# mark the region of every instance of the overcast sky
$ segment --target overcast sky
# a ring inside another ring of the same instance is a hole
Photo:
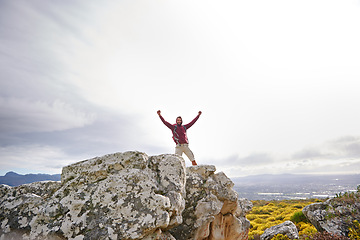
[[[186,124],[190,122],[200,110],[204,113],[187,133],[198,164],[211,164],[231,177],[268,173],[360,173],[360,0],[226,0],[222,1],[204,0],[162,0],[82,1],[0,0],[0,176],[11,170],[20,173],[60,173],[63,166],[79,161],[110,153],[137,150],[152,155],[175,152],[171,132],[158,118],[156,111],[160,109],[165,119],[173,124],[180,114]],[[185,156],[186,165],[192,165]]]

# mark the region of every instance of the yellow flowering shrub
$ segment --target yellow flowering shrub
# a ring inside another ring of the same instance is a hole
[[[249,233],[249,240],[254,239],[254,236],[263,234],[264,230],[268,228],[282,223],[287,220],[293,218],[294,214],[301,211],[303,207],[315,202],[320,202],[316,199],[308,199],[306,200],[294,200],[270,201],[260,200],[252,201],[253,205],[252,211],[247,215],[247,219],[251,222],[251,227]],[[304,220],[296,223],[300,235],[304,234],[309,235],[316,232],[316,229],[309,223],[305,223]],[[279,236],[278,239],[284,239],[283,236]]]

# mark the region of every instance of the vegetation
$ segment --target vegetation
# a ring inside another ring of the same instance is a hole
[[[349,238],[335,234],[333,234],[326,232],[318,232],[310,236],[302,236],[301,239],[310,240],[349,240]]]
[[[336,235],[326,232],[317,232],[316,228],[310,223],[307,220],[302,211],[303,207],[316,202],[321,202],[321,200],[315,199],[309,199],[305,200],[296,200],[268,201],[262,200],[252,201],[253,205],[252,211],[247,216],[251,223],[249,235],[249,240],[255,240],[260,239],[260,235],[263,234],[265,229],[282,223],[287,220],[292,221],[297,227],[300,239],[305,240],[328,240],[332,239],[337,240],[349,239],[360,240],[360,223],[356,220],[353,221],[349,231],[348,237]],[[347,209],[352,209],[349,215],[353,217],[358,216],[360,209],[351,207],[360,202],[360,184],[357,188],[357,192],[338,193],[332,200],[336,204],[350,207]],[[290,238],[289,237],[279,234],[272,239],[279,240],[286,240]],[[332,217],[340,216],[340,213],[329,208],[329,214],[335,215]]]
[[[358,192],[349,192],[341,193],[337,194],[335,198],[334,199],[335,202],[342,203],[346,205],[347,204],[353,204],[357,202],[359,202],[360,198],[360,192],[358,189]]]
[[[354,220],[353,223],[353,228],[352,226],[349,230],[349,235],[350,239],[360,239],[360,223],[356,220]]]
[[[279,234],[278,234],[271,239],[273,240],[290,240],[290,238],[285,235]]]
[[[247,215],[247,219],[249,219],[251,224],[249,235],[249,239],[256,239],[259,235],[263,234],[264,230],[268,228],[282,223],[287,220],[291,220],[297,226],[300,235],[311,235],[317,231],[313,225],[308,222],[302,212],[302,208],[312,203],[318,202],[321,200],[313,199],[308,199],[306,200],[294,200],[270,201],[260,200],[252,201],[253,205],[252,211]],[[276,239],[286,239],[286,236],[276,236]]]

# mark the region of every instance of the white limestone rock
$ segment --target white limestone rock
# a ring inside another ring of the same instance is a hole
[[[107,239],[143,239],[147,240],[166,239],[172,240],[203,239],[213,240],[217,239],[230,240],[236,240],[246,239],[250,225],[245,216],[252,206],[251,202],[245,199],[239,199],[237,194],[233,189],[233,183],[223,172],[215,173],[215,166],[209,165],[202,165],[185,168],[184,158],[176,155],[168,154],[148,157],[145,153],[137,152],[126,152],[110,154],[76,163],[63,168],[61,182],[41,182],[12,187],[0,184],[0,239],[13,240],[18,239],[61,240],[65,239],[78,240],[94,239],[98,240]]]
[[[347,236],[349,232],[349,228],[354,226],[352,224],[354,220],[360,220],[360,203],[354,199],[357,199],[354,197],[352,201],[347,202],[337,198],[331,198],[324,202],[316,203],[311,204],[303,208],[302,212],[306,217],[316,228],[320,232],[325,231],[334,234],[343,236]]]
[[[265,230],[264,232],[260,237],[261,240],[268,240],[272,239],[275,235],[280,234],[285,235],[291,239],[298,239],[299,237],[298,231],[295,224],[293,222],[289,221],[287,221],[275,226],[273,226]]]
[[[185,188],[185,166],[183,158],[173,155],[164,155],[149,157],[144,153],[136,152],[127,152],[111,154],[76,163],[63,168],[62,183],[47,192],[32,191],[40,194],[40,196],[25,191],[23,186],[12,188],[2,185],[0,189],[1,203],[1,234],[3,235],[12,230],[23,230],[24,236],[30,239],[45,239],[50,236],[55,236],[66,239],[143,239],[157,232],[161,235],[163,231],[182,222],[181,214],[185,204],[184,198]],[[44,186],[38,189],[46,189]]]
[[[183,215],[184,221],[181,225],[169,230],[178,239],[193,239],[198,240],[202,239],[213,240],[219,239],[226,240],[237,240],[248,239],[248,232],[250,227],[250,223],[245,217],[246,213],[250,211],[252,207],[252,203],[245,199],[239,199],[237,194],[233,189],[233,183],[223,172],[215,173],[216,169],[213,165],[200,165],[187,168],[186,185],[186,203]]]

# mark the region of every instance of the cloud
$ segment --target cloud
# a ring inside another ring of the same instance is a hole
[[[307,147],[294,153],[288,155],[284,154],[280,155],[269,152],[255,153],[249,155],[245,157],[240,157],[237,155],[233,155],[221,160],[214,161],[220,170],[225,172],[231,176],[243,176],[248,175],[270,173],[270,174],[287,173],[298,174],[303,173],[326,174],[335,173],[339,174],[352,173],[359,173],[360,165],[360,137],[356,136],[345,136],[332,140],[326,141],[320,144]]]
[[[297,173],[359,173],[360,159],[360,137],[356,136],[346,136],[327,141],[320,144],[311,146],[303,149],[292,154],[291,156],[280,161],[284,165],[278,167],[286,171]]]
[[[155,152],[157,154],[166,152],[166,149],[160,145],[153,144],[151,137],[147,136],[140,119],[135,116],[121,115],[98,109],[96,112],[98,117],[89,124],[77,127],[73,123],[70,128],[54,131],[44,131],[20,132],[18,131],[0,135],[0,169],[5,173],[8,171],[19,171],[27,173],[32,172],[56,173],[60,173],[62,167],[68,164],[114,152],[137,151],[143,151],[150,155]],[[31,127],[38,126],[42,121],[37,122],[33,120]],[[59,126],[51,126],[50,129],[59,128]],[[48,126],[44,126],[43,130],[47,130]],[[65,125],[62,122],[60,126]],[[27,125],[26,129],[30,129]],[[27,172],[23,169],[28,169]]]
[[[0,98],[0,132],[5,133],[43,132],[57,131],[80,127],[93,123],[96,117],[95,114],[85,112],[74,109],[71,105],[61,101],[62,100],[55,100],[54,102],[50,103],[43,101],[30,101],[26,99],[12,98]]]
[[[357,174],[359,173],[360,159],[350,159],[352,160],[344,159],[333,159],[329,160],[325,159],[313,159],[311,160],[303,160],[295,162],[288,162],[283,170],[286,170],[291,173],[297,173],[295,174],[303,173],[332,174],[332,173],[341,174],[351,173]]]
[[[274,160],[273,158],[270,154],[266,153],[254,153],[244,158],[240,158],[235,162],[249,166],[252,165],[257,165],[266,164],[264,165],[270,164],[275,161]]]
[[[11,170],[16,171],[19,173],[61,173],[62,167],[74,162],[74,159],[70,156],[64,153],[60,148],[44,145],[31,144],[33,145],[12,146],[0,147],[1,171],[1,175]]]
[[[336,151],[344,157],[349,158],[360,158],[360,137],[358,136],[345,136],[328,142],[327,144]]]
[[[320,150],[316,148],[308,148],[304,149],[295,153],[292,155],[292,159],[311,159],[315,158],[324,157],[324,154],[320,152]]]
[[[13,122],[15,130],[0,135],[0,145],[2,153],[0,156],[0,169],[5,172],[18,169],[24,167],[29,167],[29,171],[35,172],[48,170],[52,172],[57,171],[61,171],[61,167],[70,162],[75,162],[114,152],[137,151],[141,151],[151,155],[166,153],[170,150],[165,146],[156,143],[156,138],[149,134],[149,126],[153,129],[152,123],[143,122],[139,116],[135,116],[115,113],[100,109],[93,108],[91,111],[96,113],[97,117],[87,124],[81,121],[81,125],[77,126],[78,122],[60,122],[59,125],[51,126],[40,126],[44,119],[31,119],[31,124],[24,126],[25,130],[30,130],[35,129],[35,131],[19,131],[17,126],[18,122]],[[27,163],[34,161],[33,165]],[[50,130],[59,129],[55,131],[44,131]]]
[[[348,139],[337,142],[323,142],[338,136],[355,135],[360,117],[354,110],[359,99],[359,32],[352,30],[358,28],[359,8],[350,2],[329,2],[325,0],[297,2],[277,0],[270,3],[264,0],[250,2],[238,1],[221,2],[213,1],[163,1],[151,2],[142,0],[113,2],[63,1],[56,2],[22,1],[1,1],[0,15],[0,147],[21,147],[28,149],[48,148],[61,150],[58,155],[78,157],[104,154],[110,152],[136,149],[151,154],[173,152],[173,143],[169,132],[156,118],[155,110],[162,109],[170,121],[180,114],[190,120],[198,110],[203,110],[202,120],[189,132],[192,148],[199,162],[213,163],[251,173],[319,168],[338,163],[345,167],[348,161],[356,162],[360,153],[358,139]],[[338,14],[336,18],[331,13],[335,10]],[[14,157],[18,154],[14,148]]]
[[[260,166],[271,165],[275,160],[271,154],[267,153],[253,153],[249,155],[244,157],[240,157],[237,155],[232,155],[225,158],[215,159],[211,161],[224,167],[235,167],[235,166],[239,168],[249,168],[257,166]]]
[[[324,159],[328,160],[335,159],[333,160],[340,159],[349,159],[347,160],[356,159],[360,159],[360,137],[356,136],[345,136],[333,140],[327,141],[319,145],[305,148],[302,150],[297,152],[292,155],[292,159],[296,160],[307,159]]]

